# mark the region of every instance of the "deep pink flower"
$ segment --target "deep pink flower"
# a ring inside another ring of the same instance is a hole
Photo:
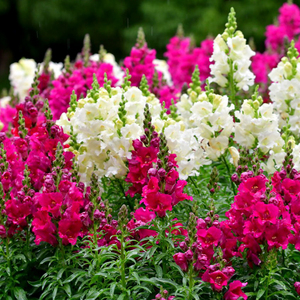
[[[208,246],[212,245],[217,246],[221,238],[222,234],[221,230],[217,228],[214,225],[207,230],[205,229],[198,229],[197,234],[199,242],[200,241],[201,241],[203,246]]]
[[[39,211],[34,214],[34,218],[32,222],[33,232],[34,232],[36,237],[35,242],[38,246],[42,241],[49,243],[53,246],[57,244],[57,240],[55,236],[56,230],[56,226],[52,223],[51,218],[48,213],[49,212],[43,211]]]
[[[211,284],[212,288],[218,292],[221,292],[222,288],[227,285],[227,282],[229,278],[221,271],[219,270],[209,273],[208,270],[207,270],[202,277],[202,280]]]
[[[262,202],[257,202],[254,207],[253,216],[257,217],[258,218],[258,222],[260,225],[264,225],[265,223],[269,224],[270,223],[275,224],[277,223],[277,219],[279,215],[279,211],[278,207],[273,204],[266,204]]]
[[[55,192],[53,193],[42,193],[37,195],[37,199],[39,204],[41,205],[41,209],[42,211],[46,211],[50,213],[56,218],[60,216],[61,214],[60,209],[63,201],[63,197],[61,193]]]
[[[147,208],[145,209],[141,207],[134,212],[134,216],[137,221],[142,221],[143,223],[147,223],[154,219],[156,217],[155,213],[148,210]]]
[[[81,234],[80,233],[82,227],[82,223],[79,216],[74,214],[71,219],[63,219],[59,221],[58,226],[58,233],[64,245],[68,244],[69,243],[73,245],[75,245],[77,241],[77,237]]]
[[[300,294],[300,282],[295,282],[294,285],[296,291],[299,296]]]
[[[224,298],[226,300],[237,300],[241,297],[245,300],[249,297],[243,292],[242,292],[241,288],[246,286],[249,283],[243,283],[239,281],[236,280],[229,284],[229,290],[225,293]]]
[[[177,254],[173,255],[173,258],[176,264],[185,272],[187,271],[188,267],[188,263],[186,258],[184,254],[185,253],[175,253]]]

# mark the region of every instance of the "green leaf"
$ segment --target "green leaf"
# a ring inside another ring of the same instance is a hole
[[[124,293],[123,293],[116,299],[118,300],[122,300],[128,295]]]
[[[132,275],[136,280],[138,284],[139,286],[140,284],[140,279],[137,273],[135,272],[133,272]]]
[[[260,289],[257,294],[256,300],[257,298],[257,300],[261,298],[265,292],[265,290],[264,289]]]
[[[56,286],[53,291],[52,295],[52,299],[55,300],[56,298],[58,287],[59,286]]]
[[[110,295],[112,299],[113,297],[115,288],[117,284],[117,282],[116,284],[115,282],[111,284],[110,291]]]
[[[71,289],[69,284],[65,284],[64,286],[63,284],[63,288],[67,295],[70,297],[72,296]]]
[[[14,295],[17,300],[27,300],[26,293],[23,289],[19,287],[15,287],[14,290]]]
[[[158,265],[155,265],[155,268],[158,278],[162,278],[163,276],[163,272],[162,268]]]

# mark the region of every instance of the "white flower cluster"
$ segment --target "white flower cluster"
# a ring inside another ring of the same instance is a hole
[[[211,161],[206,159],[206,154],[201,139],[199,140],[196,135],[198,134],[194,128],[187,128],[185,123],[183,121],[175,122],[168,120],[165,124],[165,128],[164,133],[167,139],[167,143],[169,148],[172,153],[176,153],[177,157],[176,159],[178,163],[179,168],[178,169],[179,175],[181,179],[187,179],[189,176],[198,175],[198,171],[201,166],[212,163]]]
[[[70,121],[64,113],[57,123],[63,127],[65,132],[70,134],[70,129],[73,125],[73,134],[76,136],[78,144],[81,144],[77,157],[79,164],[79,171],[84,182],[88,182],[95,166],[96,174],[100,177],[106,176],[110,177],[114,176],[119,177],[126,175],[127,169],[125,162],[131,155],[132,145],[132,141],[140,137],[143,133],[144,106],[148,103],[153,119],[153,123],[160,132],[163,125],[159,117],[161,109],[159,100],[153,97],[145,97],[137,87],[131,87],[125,92],[121,87],[111,89],[110,96],[106,88],[100,88],[93,97],[88,94],[86,98],[79,100],[75,112],[71,114]],[[126,113],[122,121],[119,114],[120,105],[123,105]]]
[[[279,124],[281,128],[287,123],[287,118],[289,118],[288,122],[291,126],[290,130],[296,135],[299,136],[300,134],[300,59],[297,60],[297,66],[293,73],[293,66],[285,56],[281,61],[276,68],[275,68],[270,72],[269,76],[272,82],[269,88],[270,92],[270,98],[274,104],[275,111],[279,114],[280,118]]]
[[[263,104],[260,106],[262,99],[259,100],[244,100],[241,110],[235,112],[235,116],[240,120],[235,122],[235,136],[234,140],[240,145],[248,149],[256,147],[260,149],[263,154],[269,154],[270,157],[267,163],[264,167],[267,172],[272,173],[275,171],[274,159],[277,165],[281,164],[285,154],[282,148],[284,144],[284,142],[280,134],[280,130],[278,126],[278,116],[273,111],[273,104]]]
[[[217,160],[225,151],[228,147],[229,137],[234,130],[234,126],[233,119],[229,112],[235,107],[232,105],[228,106],[228,97],[204,92],[195,97],[192,92],[190,95],[182,95],[180,101],[177,105],[179,114],[181,115],[188,128],[194,128],[194,134],[200,143],[201,147],[204,147],[205,152],[208,157],[213,160]]]
[[[246,40],[241,32],[237,31],[234,37],[229,37],[225,38],[220,34],[215,38],[213,48],[213,53],[210,60],[215,63],[210,65],[212,77],[209,78],[209,82],[214,82],[222,87],[226,87],[228,84],[228,77],[232,71],[233,73],[233,79],[236,86],[239,90],[242,89],[246,91],[254,84],[254,80],[255,76],[249,69],[251,62],[250,58],[256,53],[251,50],[250,46],[246,44]]]
[[[12,86],[14,90],[14,94],[20,98],[20,101],[23,101],[27,95],[29,90],[30,89],[33,82],[36,69],[37,65],[35,61],[32,59],[28,59],[22,58],[18,62],[11,64],[10,69],[10,73],[9,77],[11,85]]]

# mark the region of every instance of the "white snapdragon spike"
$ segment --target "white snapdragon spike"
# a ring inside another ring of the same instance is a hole
[[[36,63],[33,59],[28,59],[22,58],[16,63],[11,64],[10,67],[10,72],[9,77],[11,85],[12,86],[14,90],[14,94],[20,98],[20,101],[24,101],[25,97],[26,97],[31,86],[34,80],[34,77],[37,64]]]
[[[167,83],[167,85],[171,86],[172,85],[172,81],[171,74],[169,72],[169,67],[166,61],[164,60],[154,59],[153,61],[156,70],[162,72],[163,76],[163,79],[165,79]]]
[[[269,88],[270,92],[270,98],[274,105],[275,110],[279,116],[279,124],[281,128],[288,124],[292,127],[290,127],[291,132],[297,136],[300,136],[300,59],[298,59],[298,53],[293,44],[292,44],[288,52],[288,57],[290,58],[285,57],[279,62],[278,66],[271,71],[269,75],[272,82]]]
[[[123,82],[124,77],[125,73],[124,72],[118,64],[115,59],[114,55],[110,53],[105,53],[103,56],[103,62],[111,64],[113,67],[113,75],[118,79],[117,86],[121,86],[121,85]],[[90,56],[90,60],[95,61],[99,61],[99,54],[94,54]]]
[[[161,111],[160,101],[152,95],[148,97],[143,96],[141,90],[136,87],[131,87],[126,91],[119,87],[111,89],[110,95],[104,87],[94,91],[94,95],[88,93],[87,97],[78,101],[78,105],[75,111],[69,114],[70,119],[68,120],[67,115],[63,114],[57,124],[61,125],[66,133],[71,134],[71,125],[73,129],[73,135],[80,146],[78,151],[74,151],[77,157],[79,165],[79,171],[83,180],[87,183],[96,166],[96,173],[100,178],[104,176],[111,177],[121,177],[127,174],[126,160],[131,157],[132,141],[139,138],[143,133],[144,106],[147,102],[154,121],[158,119]],[[120,116],[120,104],[124,107],[125,114],[123,119]],[[164,125],[159,122],[153,122],[158,124],[162,128]]]
[[[211,76],[208,80],[217,84],[222,87],[230,87],[231,89],[247,91],[254,83],[255,76],[250,70],[251,61],[250,58],[256,53],[251,50],[250,46],[246,44],[246,40],[241,31],[235,31],[237,26],[236,27],[235,14],[233,10],[232,10],[229,15],[225,31],[221,36],[220,34],[214,39],[213,52],[210,61],[215,63],[210,65],[211,71]]]
[[[229,137],[234,131],[234,124],[233,119],[230,113],[234,108],[234,106],[228,104],[228,97],[214,94],[212,93],[201,92],[197,95],[194,91],[189,91],[189,95],[182,95],[181,100],[177,103],[178,113],[181,117],[187,129],[188,128],[192,128],[194,133],[198,140],[199,147],[205,149],[205,153],[211,160],[217,160],[225,152],[228,147],[229,141]]]
[[[263,168],[269,173],[275,172],[276,168],[282,163],[285,153],[283,149],[284,142],[280,134],[280,130],[278,124],[278,115],[274,113],[272,103],[260,105],[262,102],[261,96],[255,100],[245,100],[240,111],[236,111],[235,115],[238,119],[235,123],[235,135],[234,140],[240,145],[247,149],[251,149],[257,147],[264,154],[270,154],[267,164],[263,164]]]

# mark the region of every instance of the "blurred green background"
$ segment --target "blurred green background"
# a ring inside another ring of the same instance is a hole
[[[149,47],[156,49],[158,58],[162,58],[170,38],[175,35],[178,24],[181,23],[187,36],[192,34],[197,45],[208,36],[215,36],[219,33],[223,32],[229,10],[232,5],[235,9],[237,14],[238,29],[242,30],[247,39],[253,38],[257,50],[263,51],[265,27],[275,21],[278,15],[278,9],[285,1],[278,0],[141,0],[0,0],[0,89],[9,86],[8,76],[9,70],[9,65],[23,57],[35,59],[38,63],[42,61],[46,50],[51,47],[53,56],[52,61],[57,62],[63,61],[68,53],[73,60],[82,47],[82,43],[85,33],[89,33],[92,41],[92,52],[97,54],[100,44],[103,44],[107,51],[113,53],[118,61],[122,59],[130,53],[130,49],[134,45],[138,28],[143,26]],[[293,3],[299,5],[300,0]]]

